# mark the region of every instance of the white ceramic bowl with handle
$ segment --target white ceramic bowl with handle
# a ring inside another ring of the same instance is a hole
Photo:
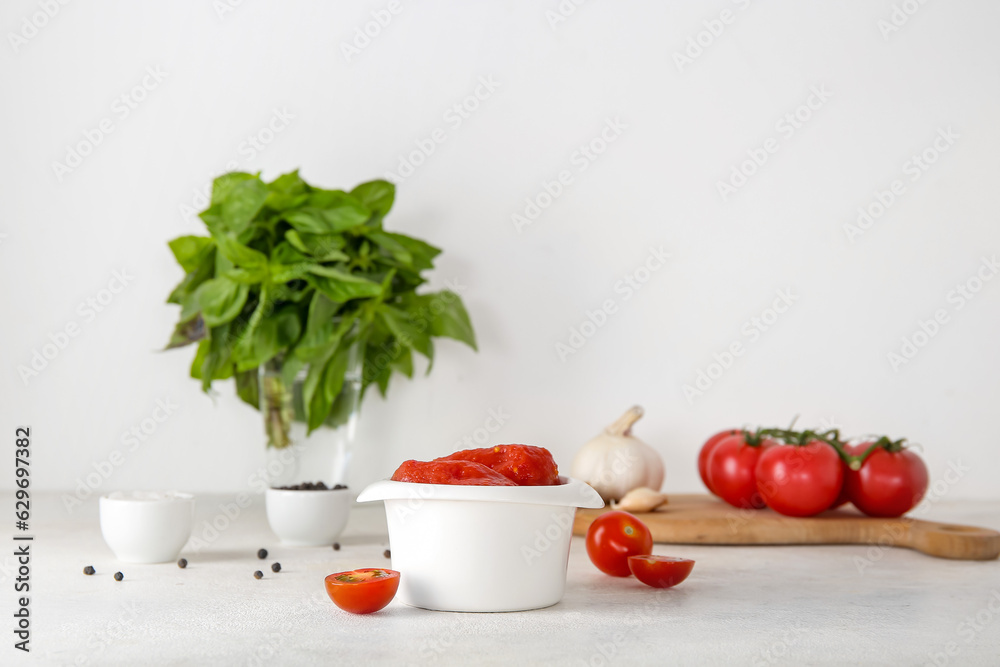
[[[409,606],[445,611],[478,612],[520,611],[545,607],[558,603],[564,594],[575,507],[600,508],[605,504],[593,488],[578,480],[561,476],[562,484],[550,486],[487,486],[420,484],[382,480],[369,486],[358,496],[358,502],[385,501],[393,569],[401,573],[398,599]]]
[[[170,491],[166,492],[115,492],[101,497],[99,503],[100,524],[104,539],[119,561],[134,563],[159,563],[174,561],[191,535],[195,503],[192,495]]]

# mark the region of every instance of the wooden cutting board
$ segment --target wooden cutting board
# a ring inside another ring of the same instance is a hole
[[[742,510],[735,508],[712,496],[697,495],[670,495],[668,504],[653,512],[636,514],[649,528],[655,542],[682,544],[746,545],[864,544],[909,548],[935,557],[970,560],[991,560],[1000,556],[1000,533],[989,529],[940,523],[906,518],[888,519],[867,517],[852,510],[833,510],[814,517],[802,518],[787,517],[769,510]],[[600,510],[577,510],[573,534],[584,536],[593,519],[610,509]]]

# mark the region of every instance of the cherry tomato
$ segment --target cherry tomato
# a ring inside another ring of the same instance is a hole
[[[631,514],[621,511],[612,511],[600,515],[589,527],[586,538],[587,553],[596,567],[607,574],[619,577],[627,577],[631,574],[628,561],[629,556],[650,554],[653,546],[651,533],[644,523]]]
[[[692,571],[695,561],[687,559],[655,555],[642,555],[628,557],[628,566],[637,579],[645,584],[657,588],[667,588],[677,585],[686,579]]]
[[[716,443],[709,454],[707,462],[708,487],[717,495],[731,505],[741,508],[761,508],[765,505],[757,490],[755,471],[758,460],[762,453],[774,446],[774,441],[765,440],[756,446],[747,443],[747,435],[741,431],[735,434],[726,436]]]
[[[390,478],[394,481],[428,484],[476,485],[485,486],[515,486],[516,484],[503,475],[481,464],[468,461],[434,461],[426,462],[409,460],[402,463]]]
[[[867,457],[858,471],[848,471],[844,487],[852,503],[867,515],[881,517],[896,517],[901,516],[918,504],[926,492],[929,480],[927,468],[922,459],[910,449],[888,450],[880,446]],[[863,443],[864,450],[872,443]]]
[[[379,568],[366,568],[328,575],[325,579],[325,587],[330,598],[340,609],[357,614],[366,614],[378,611],[385,607],[395,596],[400,582],[400,572]]]
[[[558,469],[551,453],[545,448],[527,445],[509,444],[485,448],[459,451],[434,461],[469,461],[481,464],[503,475],[518,485],[556,485],[560,483]]]
[[[710,483],[707,471],[707,464],[710,453],[717,443],[727,436],[737,434],[741,431],[735,429],[722,431],[711,436],[704,444],[699,452],[698,461],[698,468],[701,479],[708,489],[713,493],[715,492]]]
[[[843,472],[840,458],[836,450],[826,442],[814,440],[805,445],[783,445],[770,448],[760,456],[756,466],[756,482],[758,490],[768,507],[788,516],[811,516],[830,508],[837,498],[843,485]]]

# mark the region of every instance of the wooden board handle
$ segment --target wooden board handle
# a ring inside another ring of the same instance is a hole
[[[904,545],[926,554],[943,558],[970,560],[992,560],[1000,556],[1000,532],[977,527],[947,524],[917,520],[909,524],[908,539]]]

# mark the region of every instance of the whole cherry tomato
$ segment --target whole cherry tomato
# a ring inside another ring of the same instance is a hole
[[[622,511],[612,511],[600,515],[589,527],[586,538],[586,549],[591,560],[597,568],[609,575],[620,577],[628,577],[631,573],[628,561],[629,556],[650,554],[653,546],[652,536],[647,526],[633,515]]]
[[[717,495],[731,505],[741,508],[763,508],[764,503],[757,490],[755,471],[758,460],[762,453],[776,444],[771,440],[763,440],[757,445],[753,436],[743,431],[723,437],[710,451],[706,465],[709,488]]]
[[[379,568],[366,568],[357,570],[332,574],[325,577],[325,586],[329,596],[334,603],[343,610],[357,614],[366,614],[378,611],[385,607],[395,596],[400,582],[400,572]]]
[[[707,465],[709,456],[716,444],[729,435],[734,435],[740,432],[738,429],[731,429],[716,433],[707,440],[702,447],[699,453],[698,460],[698,466],[699,474],[703,482],[712,493],[716,493],[710,483],[707,472]]]
[[[820,440],[813,440],[804,445],[783,445],[769,448],[759,456],[755,469],[757,489],[767,506],[782,514],[790,516],[811,516],[828,509],[836,501],[843,484],[843,471],[840,456],[830,444]]]
[[[926,492],[929,480],[927,468],[922,459],[910,449],[903,448],[901,442],[891,442],[875,448],[857,471],[849,470],[845,484],[850,501],[867,515],[881,517],[896,517],[901,516],[918,504]],[[863,443],[864,450],[873,443]]]

